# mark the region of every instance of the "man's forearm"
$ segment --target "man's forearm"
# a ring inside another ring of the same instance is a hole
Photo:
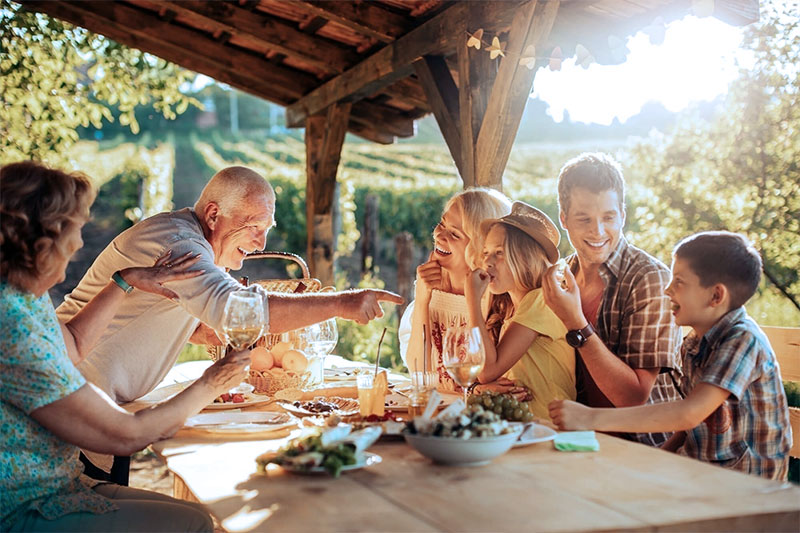
[[[653,383],[643,380],[641,376],[608,349],[596,334],[589,337],[585,345],[579,349],[580,355],[593,380],[606,397],[617,407],[623,407],[639,405],[643,404],[649,396]]]
[[[281,333],[320,322],[339,315],[341,303],[337,295],[342,293],[298,295],[288,295],[269,293],[269,332],[273,334]]]

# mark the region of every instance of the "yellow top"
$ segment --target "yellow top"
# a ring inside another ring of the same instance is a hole
[[[549,420],[548,403],[555,399],[576,400],[575,353],[565,340],[567,329],[560,320],[545,303],[541,288],[530,291],[524,297],[508,322],[514,322],[536,331],[539,335],[520,359],[510,370],[511,377],[519,381],[533,392],[534,398],[528,405],[534,416]]]

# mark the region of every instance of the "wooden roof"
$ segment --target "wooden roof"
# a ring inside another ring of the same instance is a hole
[[[489,38],[507,31],[516,12],[525,1],[459,2],[433,0],[313,1],[285,0],[191,1],[128,0],[122,1],[22,1],[29,9],[40,11],[163,58],[270,101],[287,107],[287,123],[290,127],[303,126],[306,118],[337,102],[353,102],[347,131],[378,143],[392,143],[396,137],[409,137],[415,134],[414,120],[432,111],[412,65],[422,56],[435,55],[446,57],[455,78],[455,47],[464,45],[468,32],[482,27]],[[618,60],[609,48],[608,35],[623,38],[652,23],[658,15],[666,22],[690,13],[692,0],[562,0],[546,49],[536,54],[543,55],[558,44],[567,58],[574,53],[576,43],[584,44],[601,64]],[[758,19],[758,0],[715,0],[714,15],[732,24],[747,24]]]

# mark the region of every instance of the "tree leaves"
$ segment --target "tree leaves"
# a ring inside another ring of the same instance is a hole
[[[104,121],[110,122],[114,119],[110,106],[118,107],[121,119],[135,134],[140,129],[133,110],[139,105],[152,105],[167,118],[174,118],[192,105],[198,105],[197,101],[180,93],[180,86],[192,80],[195,74],[165,61],[41,14],[32,13],[8,0],[0,0],[0,94],[3,104],[0,108],[0,164],[29,158],[44,159],[57,163],[64,160],[63,152],[79,138],[75,129],[81,126],[101,127]]]

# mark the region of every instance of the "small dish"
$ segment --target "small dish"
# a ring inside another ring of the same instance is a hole
[[[221,412],[217,413],[202,413],[189,418],[186,422],[184,427],[188,429],[210,433],[228,434],[255,433],[269,433],[297,425],[298,420],[285,413],[265,412],[234,412],[230,413]]]
[[[522,447],[536,443],[554,440],[557,434],[556,431],[544,425],[533,423],[528,423],[523,425],[523,430],[513,447]]]
[[[267,396],[254,393],[245,393],[243,395],[245,402],[215,402],[207,405],[203,410],[226,410],[243,408],[256,406],[271,401],[271,398]]]

